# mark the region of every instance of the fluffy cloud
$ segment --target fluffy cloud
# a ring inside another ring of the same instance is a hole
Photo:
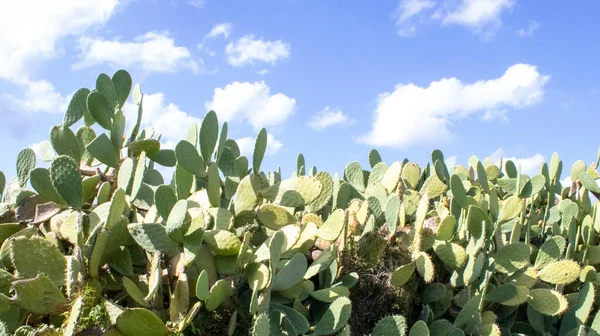
[[[308,126],[315,130],[323,130],[329,127],[336,125],[350,125],[355,123],[356,121],[345,114],[338,108],[332,108],[328,106],[321,111],[316,115],[312,117],[308,123]]]
[[[236,144],[237,143],[240,150],[241,154],[247,157],[252,157],[255,145],[256,138],[252,137],[245,137],[236,140]],[[265,154],[268,155],[274,155],[278,152],[283,148],[283,144],[279,140],[275,139],[272,134],[267,134],[267,146]]]
[[[520,158],[514,157],[505,157],[505,152],[502,148],[498,148],[491,156],[492,161],[498,164],[501,157],[504,164],[508,160],[513,161],[517,167],[521,166],[521,173],[531,176],[541,173],[541,167],[545,160],[543,155],[539,153],[534,154],[530,157],[524,157]]]
[[[535,104],[542,100],[544,93],[544,87],[550,77],[540,74],[535,66],[524,64],[517,64],[508,68],[502,76],[496,79],[482,80],[472,83],[464,83],[456,78],[446,78],[433,82],[427,87],[420,87],[414,84],[398,84],[392,92],[380,93],[374,115],[374,121],[371,132],[357,140],[374,146],[403,148],[419,145],[437,145],[454,137],[450,128],[453,120],[459,119],[478,114],[483,117],[493,115],[494,111],[505,111],[524,108]]]
[[[142,127],[153,127],[157,134],[162,134],[162,139],[166,141],[165,147],[172,148],[175,146],[176,142],[184,138],[190,126],[194,121],[200,124],[201,120],[181,110],[177,105],[167,102],[164,94],[160,92],[152,94],[145,94],[143,100],[143,123]],[[134,122],[137,118],[137,106],[129,102],[124,106],[124,113],[127,120]]]
[[[220,24],[215,24],[212,28],[210,32],[205,35],[206,40],[207,39],[211,39],[215,38],[219,36],[223,36],[224,38],[228,38],[230,35],[233,28],[232,24],[230,23],[218,23]]]
[[[62,52],[57,45],[60,39],[68,36],[81,34],[91,27],[104,24],[115,12],[119,4],[119,0],[108,0],[99,2],[88,0],[59,0],[55,1],[37,0],[27,0],[23,1],[0,1],[0,8],[0,69],[0,77],[17,83],[29,75],[31,67],[40,63],[40,60],[49,59],[54,57]]]
[[[417,28],[415,20],[424,12],[436,6],[435,1],[425,0],[403,0],[399,2],[393,17],[396,21],[398,29],[398,34],[402,36],[410,36],[414,34]]]
[[[541,27],[541,24],[534,20],[529,20],[527,28],[522,28],[517,32],[519,36],[524,37],[528,37],[533,35],[533,33]]]
[[[396,10],[392,15],[398,28],[398,34],[402,36],[409,36],[415,33],[419,24],[430,22],[435,22],[443,24],[456,24],[465,26],[477,32],[484,32],[487,36],[491,35],[494,29],[501,25],[501,16],[502,12],[513,7],[516,1],[512,0],[465,0],[453,1],[447,0],[443,1],[421,0],[401,0],[398,5]]]
[[[204,6],[205,2],[205,0],[187,0],[188,4],[197,8],[202,8]]]
[[[192,57],[187,47],[177,46],[173,38],[171,38],[167,32],[149,32],[136,38],[131,42],[125,42],[117,40],[91,39],[93,38],[83,37],[79,39],[79,47],[81,51],[79,56],[80,60],[73,65],[74,70],[108,63],[112,66],[130,68],[136,65],[146,72],[175,72],[182,69],[189,69],[196,73],[199,71],[202,64],[198,64]]]
[[[237,67],[249,64],[260,62],[272,64],[289,57],[291,48],[290,44],[282,42],[281,40],[273,41],[266,41],[262,39],[257,39],[252,35],[247,35],[240,38],[236,42],[231,42],[226,46],[225,51],[230,64]]]
[[[245,121],[249,123],[256,129],[269,126],[279,125],[285,122],[294,112],[296,105],[296,100],[280,93],[275,94],[271,94],[270,89],[264,81],[251,83],[247,82],[236,82],[227,85],[223,88],[216,88],[211,101],[204,102],[207,110],[213,110],[217,112],[220,120],[225,121]]]
[[[462,0],[458,7],[448,13],[444,19],[444,23],[452,23],[459,24],[474,28],[479,28],[486,25],[500,22],[500,15],[503,11],[512,7],[516,3],[512,0]]]
[[[57,92],[52,84],[43,80],[32,81],[27,80],[18,84],[22,91],[22,97],[18,97],[4,93],[0,95],[0,103],[8,108],[6,110],[23,112],[27,114],[42,113],[54,113],[61,114],[65,112],[72,95],[64,96]]]

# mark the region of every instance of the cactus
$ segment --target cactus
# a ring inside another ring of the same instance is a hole
[[[127,336],[135,336],[133,335],[148,336],[154,335],[159,336],[166,336],[169,332],[167,328],[160,318],[150,311],[143,308],[131,308],[122,312],[118,317],[116,321],[116,326],[121,333]]]
[[[261,129],[256,140],[251,166],[235,141],[228,138],[227,122],[219,130],[218,111],[207,112],[200,126],[194,123],[174,150],[161,148],[160,136],[151,128],[141,129],[144,95],[125,70],[118,70],[112,77],[100,73],[92,91],[84,87],[74,93],[61,124],[51,128],[50,141],[37,159],[31,148],[18,153],[16,175],[5,190],[5,177],[0,173],[0,260],[0,329],[6,333],[72,334],[90,331],[111,335],[178,335],[192,333],[224,335],[314,334],[431,335],[574,334],[587,330],[598,332],[598,318],[589,321],[595,303],[596,265],[600,264],[600,249],[596,245],[600,223],[600,207],[591,196],[599,196],[597,166],[578,161],[570,168],[571,186],[560,185],[563,163],[555,152],[538,174],[528,177],[510,160],[496,164],[489,158],[469,157],[468,166],[447,167],[441,150],[433,150],[430,162],[423,166],[405,159],[386,164],[375,148],[369,152],[366,170],[355,160],[346,165],[342,177],[308,168],[303,154],[299,154],[291,178],[282,178],[281,169],[268,172],[263,164],[267,146],[267,130]],[[123,106],[130,95],[139,112],[126,136]],[[175,168],[172,180],[164,179],[156,165]],[[50,168],[36,168],[36,159],[50,163]],[[83,118],[84,124],[75,134],[70,128]],[[91,127],[96,122],[104,131],[97,134]]]
[[[32,278],[14,281],[12,285],[15,291],[15,296],[11,299],[22,308],[37,314],[48,314],[55,311],[55,310],[60,311],[60,305],[66,303],[66,299],[55,283],[47,276],[43,274],[39,274]]]

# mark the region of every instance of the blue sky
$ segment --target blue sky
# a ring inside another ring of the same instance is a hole
[[[189,121],[199,121],[209,108],[215,109],[221,121],[230,121],[230,138],[238,139],[245,152],[251,152],[254,137],[262,126],[267,128],[271,143],[263,167],[272,171],[279,164],[286,176],[294,169],[297,153],[304,153],[308,166],[316,165],[318,169],[340,173],[347,162],[356,160],[367,166],[367,151],[376,147],[387,163],[406,158],[423,164],[433,149],[440,148],[449,161],[465,164],[470,155],[517,158],[525,172],[532,173],[556,150],[565,162],[564,177],[576,159],[594,162],[597,154],[600,96],[597,37],[600,31],[597,15],[600,3],[592,1],[478,0],[392,0],[370,1],[313,0],[247,1],[210,0],[178,1],[172,0],[132,1],[35,0],[0,3],[0,142],[3,146],[0,170],[12,177],[17,152],[47,139],[50,126],[60,123],[71,94],[81,87],[94,87],[96,75],[127,68],[146,96],[147,126],[154,126],[171,146],[185,136]]]

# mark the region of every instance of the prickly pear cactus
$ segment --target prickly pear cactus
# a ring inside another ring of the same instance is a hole
[[[287,178],[279,171],[262,171],[268,138],[265,128],[258,133],[251,159],[241,155],[238,144],[228,137],[228,123],[219,124],[217,111],[208,111],[200,125],[194,124],[174,149],[165,149],[152,128],[141,129],[144,111],[144,94],[124,69],[111,76],[100,73],[92,87],[76,90],[60,125],[53,126],[38,158],[32,149],[23,149],[16,158],[17,176],[7,182],[0,172],[0,334],[71,335],[83,334],[132,335],[539,335],[599,334],[600,328],[595,291],[599,280],[596,268],[600,263],[600,186],[597,165],[578,161],[570,168],[571,185],[560,185],[563,164],[556,152],[534,177],[523,174],[515,162],[471,157],[466,166],[447,167],[441,150],[433,150],[430,163],[420,165],[407,159],[385,163],[377,150],[370,150],[366,169],[357,160],[347,164],[341,176],[307,167],[304,154],[298,154],[295,171]],[[135,120],[126,120],[121,108],[130,100],[139,111]],[[159,166],[174,168],[173,176],[162,177]],[[49,162],[49,168],[35,167],[39,161]]]

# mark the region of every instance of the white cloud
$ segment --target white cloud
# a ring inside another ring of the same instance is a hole
[[[426,23],[435,22],[445,24],[456,24],[468,27],[476,32],[482,32],[485,36],[489,37],[493,34],[494,30],[502,24],[501,17],[502,12],[513,7],[516,0],[446,0],[442,1],[424,0],[401,0],[392,16],[396,23],[399,36],[413,36],[417,30],[418,25]]]
[[[185,137],[190,126],[194,121],[200,125],[201,120],[183,111],[176,105],[172,103],[167,103],[164,93],[159,92],[152,94],[145,94],[143,98],[143,121],[142,127],[153,127],[157,135],[162,133],[161,143],[164,143],[163,147],[168,148],[174,148],[177,142]],[[137,106],[132,103],[127,102],[124,108],[124,113],[127,120],[133,122],[137,119]]]
[[[507,160],[514,162],[518,169],[519,165],[520,165],[522,173],[531,176],[536,175],[541,173],[541,167],[545,160],[543,155],[539,153],[534,154],[530,157],[516,158],[518,157],[505,157],[505,152],[502,148],[498,148],[491,156],[492,162],[499,163],[501,157],[504,164],[505,164]]]
[[[95,1],[87,0],[58,0],[54,1],[40,0],[25,0],[21,1],[0,1],[0,54],[0,77],[15,82],[19,82],[31,75],[31,69],[40,64],[42,60],[51,59],[63,52],[58,46],[60,40],[68,36],[82,34],[91,27],[102,25],[108,21],[115,12],[119,4],[118,0]]]
[[[488,24],[500,24],[500,15],[502,11],[511,8],[516,3],[512,0],[462,0],[459,6],[452,11],[448,13],[444,20],[447,23],[454,23],[463,25],[474,28],[480,28]]]
[[[252,157],[255,145],[256,138],[252,137],[245,137],[236,140],[241,153],[241,155],[248,157]],[[279,140],[275,139],[272,134],[267,134],[267,146],[265,154],[268,155],[274,155],[278,152],[283,148],[283,144]]]
[[[42,113],[52,113],[61,114],[65,112],[72,95],[62,96],[51,83],[43,80],[32,81],[27,80],[18,84],[22,91],[22,97],[18,97],[4,93],[0,95],[0,102],[9,110],[23,112],[27,114]]]
[[[345,114],[338,108],[332,108],[327,106],[316,115],[311,118],[308,123],[308,126],[315,130],[323,130],[329,127],[336,125],[350,125],[355,123],[356,121]]]
[[[216,88],[211,101],[204,102],[207,110],[213,110],[217,112],[220,120],[227,121],[247,121],[256,129],[269,126],[279,125],[285,122],[294,112],[296,105],[296,100],[280,93],[274,94],[270,94],[270,88],[266,85],[264,81],[251,83],[247,82],[236,82],[227,85],[223,88]]]
[[[96,39],[85,37],[79,38],[79,47],[81,50],[79,61],[73,65],[74,70],[103,64],[107,63],[115,67],[121,67],[130,68],[134,66],[138,66],[143,70],[149,72],[175,72],[182,69],[189,69],[196,73],[202,65],[195,61],[186,47],[179,46],[175,45],[174,39],[169,36],[168,32],[149,32],[136,38],[131,42],[125,42],[117,40],[110,40]]]
[[[436,4],[434,1],[426,0],[403,0],[399,2],[399,3],[392,17],[396,20],[396,24],[398,28],[398,34],[402,36],[409,36],[413,35],[416,31],[416,23],[413,21],[415,17],[422,13],[428,9],[434,8]]]
[[[414,84],[398,84],[392,92],[380,93],[374,115],[374,121],[371,132],[357,140],[376,146],[402,148],[420,145],[436,145],[449,140],[454,136],[450,128],[453,120],[465,118],[472,115],[484,114],[489,111],[520,109],[536,104],[543,99],[545,85],[550,77],[540,74],[535,66],[524,64],[517,64],[508,68],[502,76],[496,79],[482,80],[472,83],[464,83],[456,78],[446,78],[433,82],[427,87],[420,87]]]
[[[222,36],[227,39],[230,35],[233,28],[232,24],[230,23],[218,23],[220,24],[215,24],[212,28],[210,32],[205,35],[205,39],[211,39],[215,38],[219,36]]]
[[[527,28],[522,28],[518,31],[518,35],[522,37],[528,37],[533,35],[533,33],[541,27],[540,23],[534,20],[529,20]]]
[[[252,35],[247,35],[240,38],[236,42],[231,42],[226,46],[225,51],[230,64],[237,67],[258,62],[268,63],[272,65],[279,61],[289,57],[291,48],[290,44],[282,42],[281,40],[273,41],[266,41],[262,39],[257,39]]]
[[[187,0],[188,4],[197,8],[202,8],[204,6],[205,2],[205,0]]]
[[[255,72],[258,73],[256,74],[263,76],[261,75],[265,75],[269,73],[271,71],[267,69],[263,69]]]

